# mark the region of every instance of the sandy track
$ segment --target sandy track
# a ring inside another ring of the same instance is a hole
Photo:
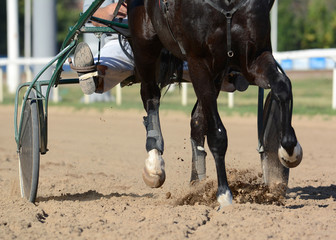
[[[335,161],[336,119],[295,117],[293,123],[304,152],[304,160],[299,167],[291,171],[288,194],[284,206],[249,203],[241,204],[237,203],[218,212],[214,202],[206,205],[198,203],[194,205],[177,205],[176,203],[188,194],[193,193],[205,186],[210,186],[216,179],[213,159],[208,152],[207,170],[208,180],[199,187],[189,187],[191,153],[189,139],[189,117],[181,113],[161,112],[162,127],[165,141],[165,155],[167,179],[163,187],[156,189],[147,188],[140,177],[146,156],[145,147],[145,130],[142,123],[143,111],[121,111],[109,110],[105,112],[85,111],[75,111],[68,109],[51,108],[49,115],[49,152],[41,158],[40,182],[36,206],[19,198],[18,175],[18,165],[13,127],[13,107],[0,106],[1,143],[0,148],[0,186],[1,190],[0,211],[0,239],[69,239],[217,239],[221,238],[234,239],[336,239],[336,174]],[[260,161],[256,149],[256,117],[222,117],[229,136],[229,146],[227,157],[228,170],[257,176],[260,171]]]

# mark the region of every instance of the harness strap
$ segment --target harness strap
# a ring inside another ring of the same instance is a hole
[[[169,11],[169,5],[167,0],[158,0],[159,2],[159,7],[162,11],[168,27],[169,32],[173,39],[178,45],[180,49],[182,54],[185,55],[186,55],[186,52],[181,43],[181,42],[176,39],[172,31],[169,23],[167,14]]]
[[[229,11],[227,11],[217,5],[210,0],[205,0],[205,3],[209,4],[212,7],[216,10],[218,11],[226,17],[227,27],[227,53],[228,57],[232,58],[234,55],[234,53],[231,48],[232,48],[231,43],[232,43],[231,34],[231,28],[232,18],[235,12],[247,2],[247,0],[243,0],[241,1]]]

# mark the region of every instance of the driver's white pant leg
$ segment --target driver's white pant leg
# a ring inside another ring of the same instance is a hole
[[[105,45],[101,48],[99,65],[102,65],[98,68],[99,74],[104,80],[104,85],[103,92],[109,91],[111,89],[131,75],[133,74],[134,64],[132,60],[127,57],[121,48],[118,39],[112,39],[114,40],[107,41]],[[96,55],[94,59],[96,64],[98,60],[98,55]]]

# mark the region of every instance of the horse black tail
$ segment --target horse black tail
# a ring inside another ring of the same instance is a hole
[[[158,83],[158,84],[161,90],[162,89],[168,85],[174,83],[180,83],[182,82],[183,72],[183,60],[180,59],[176,57],[170,52],[166,49],[163,49],[161,52],[159,65],[160,63]]]

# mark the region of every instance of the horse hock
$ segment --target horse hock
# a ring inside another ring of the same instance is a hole
[[[165,165],[162,156],[164,149],[164,143],[161,131],[159,116],[159,100],[147,100],[147,112],[148,116],[144,118],[144,123],[146,130],[147,134],[146,139],[146,149],[148,153],[148,157],[145,162],[145,165],[143,173],[143,179],[147,186],[154,188],[158,188],[164,183],[165,179]]]

